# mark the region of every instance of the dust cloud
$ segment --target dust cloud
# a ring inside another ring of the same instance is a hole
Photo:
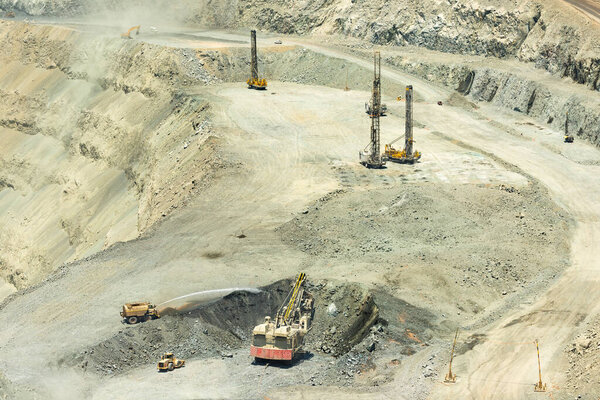
[[[161,0],[146,1],[136,0],[128,2],[110,0],[99,4],[96,2],[85,2],[83,8],[86,16],[85,19],[88,23],[117,27],[125,32],[128,29],[133,26],[142,25],[142,31],[158,31],[167,27],[171,28],[180,27],[189,21],[190,16],[200,14],[204,7],[204,1],[195,2],[183,1],[176,2]]]

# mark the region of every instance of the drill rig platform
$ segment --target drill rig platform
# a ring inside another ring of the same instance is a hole
[[[269,316],[265,317],[265,322],[254,327],[252,334],[251,356],[259,360],[278,360],[291,362],[298,353],[302,352],[304,338],[310,329],[314,311],[313,298],[306,290],[304,286],[306,279],[305,273],[300,273],[292,289],[278,312],[274,321]]]
[[[405,133],[404,137],[405,141],[405,148],[402,150],[397,150],[391,146],[403,136],[399,137],[390,143],[385,145],[385,150],[383,154],[383,158],[392,162],[408,164],[413,164],[421,158],[421,154],[419,151],[413,150],[413,145],[414,141],[413,136],[413,113],[412,109],[413,101],[413,86],[406,86],[406,95],[405,99],[406,106]]]
[[[267,87],[267,81],[263,78],[264,79],[259,78],[258,69],[257,49],[256,40],[256,31],[251,29],[251,77],[247,81],[248,88],[251,89],[265,90]]]
[[[380,53],[375,51],[374,58],[374,76],[372,94],[370,102],[369,115],[371,119],[371,141],[363,151],[359,152],[359,160],[361,164],[368,168],[383,168],[385,164],[385,161],[382,157],[380,151],[380,131],[381,101],[381,78]]]

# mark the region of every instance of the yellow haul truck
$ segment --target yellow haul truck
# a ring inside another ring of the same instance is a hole
[[[120,314],[124,321],[130,324],[135,324],[139,322],[144,322],[150,319],[155,319],[160,318],[160,314],[156,308],[156,306],[148,302],[138,302],[136,303],[128,303],[124,305],[122,310]]]

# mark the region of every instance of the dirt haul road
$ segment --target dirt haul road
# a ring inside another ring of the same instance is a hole
[[[598,294],[596,290],[600,265],[599,251],[595,244],[600,237],[600,226],[598,218],[600,214],[598,168],[577,164],[541,147],[534,142],[511,137],[505,138],[501,141],[481,123],[470,121],[469,125],[479,127],[479,135],[464,135],[460,125],[454,125],[452,136],[486,150],[519,167],[548,186],[556,201],[571,211],[578,224],[572,243],[572,266],[548,292],[532,305],[523,305],[521,309],[505,317],[492,328],[486,331],[487,341],[462,357],[456,359],[456,372],[463,378],[454,386],[442,387],[436,392],[439,398],[467,398],[522,399],[531,395],[537,374],[534,340],[540,339],[542,354],[542,370],[550,388],[563,379],[565,369],[563,355],[563,350],[579,325],[587,318],[594,319],[598,312]]]
[[[595,21],[600,23],[600,3],[596,0],[565,0],[565,2],[571,5],[585,14]]]

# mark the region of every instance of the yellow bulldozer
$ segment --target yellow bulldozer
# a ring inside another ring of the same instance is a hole
[[[135,324],[139,322],[144,322],[148,320],[160,318],[160,315],[155,305],[148,302],[139,302],[135,303],[128,303],[124,305],[120,314],[124,321],[129,324]]]
[[[183,367],[185,364],[185,360],[177,359],[172,352],[167,352],[162,355],[160,360],[157,365],[158,372],[172,371],[173,369]]]

